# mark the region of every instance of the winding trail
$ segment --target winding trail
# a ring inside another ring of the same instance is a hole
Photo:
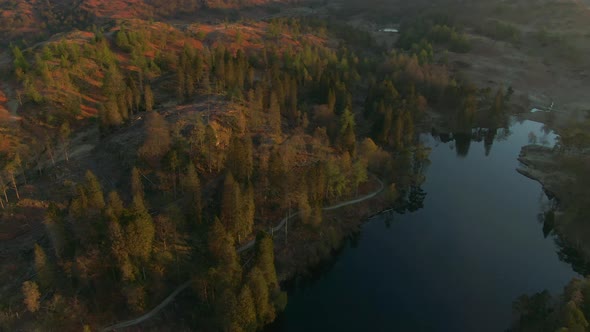
[[[322,210],[327,211],[334,210],[342,207],[359,203],[372,198],[384,190],[384,184],[379,178],[375,177],[375,178],[379,183],[380,187],[375,191],[364,196],[351,200],[339,203],[338,204],[322,208]],[[295,213],[282,219],[278,225],[270,229],[271,233],[277,232],[283,228],[289,220],[299,215],[299,211]],[[256,241],[255,238],[237,249],[237,252],[240,253],[245,251],[253,247]]]
[[[177,295],[189,286],[192,280],[188,280],[175,289],[175,290],[158,305],[148,312],[141,316],[134,319],[115,324],[111,326],[102,329],[101,331],[114,331],[118,329],[132,326],[140,323],[152,317],[171,302]]]
[[[101,332],[115,331],[118,329],[129,327],[143,322],[151,318],[155,315],[162,309],[172,302],[177,295],[190,286],[191,280],[189,280],[179,286],[167,297],[158,305],[148,312],[134,319],[118,323],[101,329]],[[322,208],[322,210],[327,211],[334,210],[346,206],[360,203],[376,196],[384,190],[384,183],[378,178],[374,176],[379,183],[380,188],[364,196],[330,206]],[[283,218],[277,226],[271,228],[271,232],[275,232],[281,230],[287,223],[291,219],[297,216],[300,213],[298,212],[287,217]],[[250,249],[255,245],[256,241],[255,238],[237,249],[237,252],[240,253]]]

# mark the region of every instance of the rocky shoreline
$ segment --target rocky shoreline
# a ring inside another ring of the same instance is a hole
[[[544,191],[550,199],[554,199],[557,203],[558,210],[563,211],[576,199],[573,188],[576,184],[576,176],[564,163],[568,161],[577,160],[584,157],[584,153],[571,151],[567,152],[543,146],[535,145],[527,145],[522,148],[518,160],[522,165],[516,170],[521,174],[540,183]]]
[[[558,179],[563,177],[558,171],[555,159],[555,153],[552,148],[536,145],[528,145],[523,147],[517,160],[522,164],[515,170],[519,173],[524,176],[540,183],[545,194],[551,199],[556,199],[559,203],[559,197],[558,193],[560,185]]]

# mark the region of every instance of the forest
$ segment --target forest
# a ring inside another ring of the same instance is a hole
[[[278,319],[289,302],[285,284],[308,275],[353,240],[366,218],[384,210],[402,214],[423,209],[426,192],[422,190],[431,149],[424,144],[424,134],[441,144],[452,142],[453,154],[467,161],[471,142],[483,142],[483,155],[490,157],[493,143],[508,138],[520,91],[515,90],[510,79],[486,79],[484,85],[463,72],[478,67],[464,60],[481,55],[482,41],[523,49],[531,40],[521,25],[494,17],[480,22],[441,10],[413,13],[413,4],[404,5],[397,32],[390,47],[376,31],[394,20],[377,5],[369,11],[377,23],[369,29],[349,18],[357,18],[354,3],[340,8],[330,3],[301,4],[311,15],[280,11],[300,5],[254,1],[113,1],[111,8],[100,1],[84,1],[0,2],[0,31],[7,36],[0,41],[0,72],[5,78],[0,84],[0,257],[4,261],[0,274],[0,330],[108,331],[139,318],[148,317],[132,327],[142,330],[260,331]],[[583,275],[588,271],[585,225],[587,198],[587,159],[571,152],[586,151],[588,122],[579,121],[559,129],[557,166],[579,181],[569,182],[566,189],[577,199],[539,214],[544,236],[558,235],[559,256]],[[513,331],[582,331],[588,329],[590,287],[586,278],[569,283],[563,294],[553,297],[547,292],[520,296],[513,304]],[[533,43],[550,43],[558,34],[534,30]],[[315,15],[323,6],[334,14]]]
[[[26,219],[42,214],[38,236],[10,268],[24,273],[26,280],[3,291],[2,328],[94,330],[148,311],[177,286],[190,279],[190,295],[185,295],[187,325],[202,330],[255,331],[272,322],[288,301],[281,288],[275,264],[273,237],[268,232],[286,213],[299,213],[291,229],[295,248],[305,245],[307,260],[296,265],[308,265],[330,254],[346,234],[344,225],[324,220],[322,208],[358,196],[377,186],[375,178],[386,183],[384,207],[417,198],[415,190],[421,180],[420,165],[427,162],[427,152],[418,143],[420,128],[432,106],[458,113],[461,119],[472,122],[476,106],[492,104],[489,95],[455,79],[427,39],[409,36],[398,51],[390,53],[379,48],[368,33],[331,20],[282,18],[261,22],[254,21],[219,25],[194,24],[180,30],[166,23],[124,19],[109,27],[70,32],[33,47],[13,44],[10,74],[18,85],[16,90],[21,114],[20,127],[7,127],[1,176],[3,217],[16,214]],[[436,25],[429,34],[435,42],[462,44],[454,28]],[[255,250],[238,254],[236,249],[255,238]],[[288,270],[294,258],[288,258],[279,265]],[[505,100],[504,91],[498,90],[496,104]]]

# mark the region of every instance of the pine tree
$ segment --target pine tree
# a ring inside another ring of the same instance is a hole
[[[103,105],[100,105],[100,119],[101,129],[106,131],[110,128],[120,126],[123,122],[123,118],[120,113],[118,104],[114,100],[110,99]]]
[[[133,197],[140,197],[144,200],[144,188],[141,177],[139,169],[137,167],[133,167],[131,175],[131,193]]]
[[[67,241],[63,218],[61,212],[55,203],[51,202],[48,208],[43,222],[47,230],[56,257],[61,258]]]
[[[108,198],[105,210],[107,216],[112,220],[118,220],[124,212],[124,205],[117,191],[111,191],[108,196]]]
[[[43,59],[39,53],[35,55],[35,64],[37,68],[37,74],[42,78],[44,83],[48,85],[53,81],[49,67],[46,60]]]
[[[168,177],[172,183],[174,196],[175,198],[177,195],[177,183],[179,180],[179,175],[180,161],[178,157],[178,153],[176,149],[172,149],[165,155],[163,161],[164,167],[167,172],[166,177]]]
[[[568,331],[585,331],[589,324],[584,315],[582,311],[577,307],[576,303],[572,300],[567,303],[564,311],[564,319],[565,325],[568,329]]]
[[[126,227],[126,246],[130,255],[141,259],[146,262],[152,251],[152,246],[155,234],[155,227],[152,219],[146,208],[142,198],[137,196],[133,198],[131,210],[131,217],[132,219]]]
[[[329,92],[327,102],[328,106],[328,110],[332,113],[335,111],[336,100],[336,96],[333,89],[330,89]]]
[[[88,199],[88,207],[92,209],[98,210],[102,210],[105,206],[104,195],[100,183],[95,175],[89,170],[85,174],[86,180],[86,191]]]
[[[297,82],[295,78],[290,79],[290,85],[288,97],[288,103],[287,107],[288,109],[288,113],[287,115],[290,121],[293,122],[297,119],[299,115],[298,108],[298,101]]]
[[[71,217],[78,219],[84,218],[86,216],[88,207],[88,199],[87,195],[86,190],[83,185],[76,185],[76,192],[75,196],[72,200],[69,207],[69,213]]]
[[[257,236],[256,243],[256,261],[255,265],[259,268],[264,276],[267,283],[270,287],[278,287],[278,283],[275,269],[274,260],[274,247],[272,239],[268,234],[264,232],[260,232]]]
[[[12,47],[12,51],[14,59],[14,60],[13,64],[18,77],[23,75],[22,74],[26,73],[28,70],[30,66],[25,57],[22,51],[17,46],[13,46],[15,47]]]
[[[194,124],[189,136],[188,141],[190,145],[190,153],[191,157],[194,157],[196,151],[201,151],[203,149],[205,141],[205,126],[201,118],[201,116],[197,116]]]
[[[35,243],[34,252],[35,269],[37,273],[37,278],[42,289],[47,289],[53,285],[54,279],[53,271],[51,265],[48,261],[47,254],[46,256],[45,252],[42,247]]]
[[[312,208],[320,208],[323,204],[324,199],[327,185],[326,168],[323,163],[317,163],[311,167],[307,173],[307,178],[306,176],[309,195],[308,196],[309,202]]]
[[[118,31],[116,35],[116,45],[126,51],[130,51],[130,44],[126,32],[122,29]]]
[[[240,239],[245,238],[251,234],[253,228],[255,212],[254,191],[252,184],[248,183],[245,187],[245,189],[241,191],[240,204],[240,211],[239,218],[240,216],[239,229]]]
[[[126,95],[126,89],[123,89],[123,92],[119,93],[116,97],[116,102],[119,113],[123,121],[126,121],[129,117],[131,106],[128,106],[128,101]]]
[[[282,310],[286,303],[286,294],[281,292],[278,284],[274,261],[274,251],[272,238],[264,232],[260,232],[257,237],[255,252],[255,260],[254,267],[252,271],[259,270],[263,278],[259,276],[251,275],[250,283],[254,298],[257,305],[257,310],[261,322],[266,323],[273,320],[277,309]],[[264,281],[264,287],[262,284],[262,278]],[[266,288],[266,293],[263,289]]]
[[[122,279],[126,281],[132,281],[136,280],[137,270],[130,260],[128,252],[126,235],[120,223],[124,213],[126,212],[124,209],[123,203],[117,192],[112,191],[109,195],[105,211],[105,215],[107,219],[107,233],[110,246],[110,254],[114,259],[115,265],[121,274]]]
[[[40,306],[40,301],[41,295],[38,287],[36,283],[29,281],[25,281],[22,286],[22,290],[24,297],[23,301],[28,310],[33,313],[39,310]]]
[[[185,187],[186,197],[186,210],[188,215],[190,219],[194,220],[197,224],[201,224],[201,212],[202,208],[201,197],[201,192],[200,181],[196,170],[193,163],[189,163],[189,165],[183,183]]]
[[[285,191],[284,187],[285,181],[284,183],[285,168],[282,157],[278,148],[271,152],[268,163],[268,170],[267,174],[268,178],[270,192],[271,196],[282,198]]]
[[[232,254],[235,250],[233,247],[233,241],[228,235],[225,228],[218,218],[216,218],[210,228],[208,235],[208,250],[211,255],[216,262],[227,260],[231,258]]]
[[[271,322],[275,319],[276,313],[274,307],[270,301],[270,294],[268,285],[263,273],[256,265],[249,273],[247,279],[247,283],[251,291],[256,310],[256,314],[259,328]]]
[[[209,251],[215,267],[215,271],[212,276],[217,289],[231,288],[236,287],[241,279],[242,271],[234,245],[234,241],[217,217],[215,219],[209,230],[207,237],[207,243]]]
[[[157,112],[150,112],[147,116],[145,127],[146,137],[144,143],[139,150],[139,155],[153,165],[158,163],[163,156],[169,151],[171,142],[169,126],[165,119]]]
[[[378,141],[385,143],[389,142],[389,139],[391,135],[393,123],[394,116],[393,115],[393,111],[390,107],[386,108],[383,105],[383,113],[384,111],[383,119],[382,121],[377,123],[381,126],[381,129],[378,138],[377,136]]]
[[[154,96],[151,88],[150,85],[146,84],[144,90],[144,103],[146,111],[149,112],[153,111],[154,101]]]
[[[358,196],[358,189],[359,185],[367,181],[368,177],[367,168],[367,162],[364,160],[358,160],[353,163],[352,167],[351,182],[353,187],[357,194]]]
[[[244,183],[250,180],[253,170],[253,151],[252,142],[249,137],[244,138],[240,138],[236,136],[233,136],[230,142],[230,146],[227,161],[228,168],[240,183]]]
[[[342,149],[349,152],[350,155],[354,155],[356,142],[355,129],[355,121],[354,116],[350,110],[346,108],[340,117],[340,121],[339,141]]]
[[[270,98],[268,112],[268,124],[270,129],[272,133],[279,135],[281,134],[281,116],[279,100],[276,93],[274,91],[270,93]]]
[[[237,316],[236,318],[239,325],[243,331],[257,331],[257,323],[256,310],[254,301],[252,293],[248,285],[244,285],[241,290],[239,295],[237,299],[237,311],[236,309]]]
[[[220,218],[227,232],[233,236],[239,236],[240,213],[241,203],[241,194],[239,184],[235,181],[231,172],[228,172],[225,177],[222,197]]]
[[[220,326],[222,331],[234,331],[238,332],[242,330],[241,329],[238,320],[238,305],[236,295],[232,289],[225,288],[221,288],[219,291],[220,295],[216,297],[215,302],[215,307],[214,307],[217,318],[217,326]]]
[[[102,91],[103,95],[109,98],[116,96],[123,92],[125,87],[123,78],[116,65],[110,65],[106,71],[103,78]]]

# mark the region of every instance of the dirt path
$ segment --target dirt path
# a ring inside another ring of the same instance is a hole
[[[372,198],[384,190],[384,186],[383,182],[379,178],[375,177],[375,178],[379,183],[381,187],[377,190],[364,196],[351,200],[339,203],[338,204],[322,208],[322,210],[327,211],[334,210],[342,207],[359,203]],[[283,228],[289,220],[299,215],[299,211],[295,213],[282,219],[279,224],[271,229],[271,233],[277,232]],[[251,248],[255,245],[256,240],[254,239],[247,243],[242,246],[238,248],[237,252],[240,253],[245,251]]]
[[[152,317],[156,314],[162,309],[172,302],[172,301],[176,296],[190,285],[191,281],[192,280],[188,280],[180,286],[175,290],[165,299],[157,306],[153,309],[147,313],[135,319],[130,320],[113,325],[105,328],[100,331],[115,331],[115,330],[135,325],[140,323]]]
[[[159,304],[150,311],[134,319],[122,322],[103,328],[101,332],[115,331],[115,330],[132,326],[141,323],[150,319],[154,316],[161,310],[173,301],[175,297],[189,286],[192,280],[189,280],[179,286],[167,297]],[[364,196],[330,206],[324,207],[322,210],[326,211],[333,210],[365,201],[370,199],[376,196],[384,190],[384,183],[379,178],[375,177],[379,184],[380,185],[378,189]],[[283,218],[277,226],[271,229],[272,233],[281,229],[285,226],[289,219],[296,217],[299,213],[296,213],[287,217]],[[254,239],[237,249],[238,254],[252,248],[257,241]]]

